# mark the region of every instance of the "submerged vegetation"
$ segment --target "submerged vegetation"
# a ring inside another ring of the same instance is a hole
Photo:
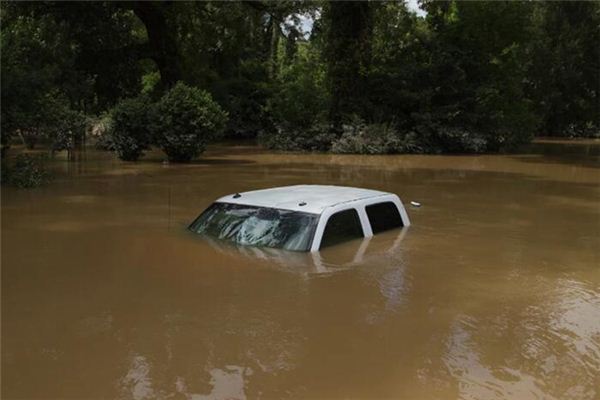
[[[87,137],[93,136],[100,147],[114,150],[122,160],[138,160],[150,146],[160,147],[171,161],[186,162],[201,154],[207,143],[220,137],[257,139],[267,147],[284,150],[379,154],[398,153],[493,152],[513,150],[537,136],[600,136],[599,86],[600,78],[600,2],[439,2],[421,0],[422,15],[418,15],[403,2],[254,1],[244,2],[179,2],[3,3],[1,11],[2,152],[18,141],[32,148],[41,144],[54,151],[71,150],[84,146]],[[105,134],[90,135],[99,119],[107,120]]]
[[[121,101],[114,107],[110,115],[111,122],[108,130],[109,142],[120,158],[125,161],[136,161],[152,144],[160,147],[168,157],[170,161],[187,162],[202,152],[207,142],[216,139],[222,131],[228,116],[212,98],[210,94],[197,88],[187,86],[180,82],[166,92],[164,96],[154,103],[149,96],[143,94],[133,98],[128,98]]]
[[[44,167],[45,157],[40,155],[20,154],[15,157],[14,163],[8,164],[3,157],[2,164],[1,182],[6,185],[13,186],[21,189],[38,187],[44,184],[50,179],[50,175]]]
[[[153,135],[155,142],[167,155],[170,161],[181,162],[187,162],[205,150],[206,143],[219,137],[227,119],[227,115],[218,104],[213,101],[211,95],[205,91],[178,83],[163,96],[156,104],[151,117]]]

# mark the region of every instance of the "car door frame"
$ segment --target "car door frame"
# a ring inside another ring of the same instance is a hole
[[[371,225],[365,207],[373,204],[391,202],[395,204],[401,217],[404,227],[410,226],[410,221],[403,205],[399,197],[393,194],[387,194],[379,196],[345,202],[326,208],[321,215],[316,229],[314,235],[310,250],[312,252],[319,251],[324,231],[329,219],[333,214],[350,209],[354,209],[358,214],[363,233],[363,237],[367,238],[373,236]]]

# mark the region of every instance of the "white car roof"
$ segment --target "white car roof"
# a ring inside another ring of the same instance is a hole
[[[239,198],[236,193],[219,198],[218,202],[273,208],[304,212],[316,214],[321,214],[325,209],[342,203],[368,199],[370,198],[390,195],[391,193],[367,189],[340,186],[326,185],[294,185],[239,193]],[[301,203],[307,203],[300,207]]]

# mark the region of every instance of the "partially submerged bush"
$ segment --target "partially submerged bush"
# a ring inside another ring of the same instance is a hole
[[[406,153],[422,153],[423,150],[414,132],[402,134],[391,124],[368,124],[358,118],[354,118],[343,125],[343,131],[340,137],[333,132],[330,125],[322,123],[316,123],[306,128],[279,125],[276,132],[259,135],[259,141],[266,147],[271,149],[289,151],[328,151],[341,154],[383,154]]]
[[[484,136],[473,132],[465,128],[453,127],[443,127],[433,132],[420,132],[421,139],[424,144],[427,153],[481,153],[485,152],[488,146],[488,141]]]
[[[600,126],[596,125],[593,122],[589,121],[583,124],[569,124],[564,135],[571,138],[600,138]]]
[[[305,128],[289,125],[278,125],[275,132],[263,133],[258,137],[261,144],[270,149],[289,151],[329,151],[333,139],[337,136],[331,130],[329,125],[321,123],[317,123]]]
[[[92,118],[90,123],[91,127],[91,136],[93,141],[94,147],[100,150],[107,151],[115,151],[115,150],[111,135],[112,123],[112,116],[110,112],[105,112],[98,117]]]
[[[31,188],[38,187],[45,183],[49,178],[49,173],[43,168],[43,158],[39,156],[34,156],[27,154],[19,154],[16,158],[14,164],[10,165],[3,159],[1,183],[20,188]]]
[[[87,119],[84,114],[66,107],[64,107],[57,110],[57,112],[54,116],[55,122],[52,126],[48,128],[47,134],[51,139],[51,145],[52,151],[71,150],[77,146],[82,144],[86,129]]]
[[[127,161],[136,161],[149,148],[152,138],[150,114],[152,107],[149,97],[142,95],[137,97],[122,100],[115,106],[111,113],[112,119],[109,130],[109,138],[104,139],[103,143],[108,143],[117,153],[120,159]]]
[[[188,162],[205,150],[206,143],[215,139],[221,134],[227,120],[227,115],[207,92],[194,87],[189,87],[182,83],[178,83],[162,97],[156,106],[153,118],[155,133],[155,142],[167,155],[170,161],[179,162]]]
[[[405,134],[400,134],[394,126],[390,124],[367,124],[360,120],[354,120],[349,123],[343,125],[343,132],[341,136],[332,143],[331,150],[334,153],[369,154],[419,153],[423,151],[417,141],[416,135],[412,132]]]
[[[2,142],[3,148],[8,148],[12,137],[18,135],[28,149],[34,149],[37,144],[41,143],[50,147],[52,151],[69,150],[83,143],[87,122],[87,118],[82,112],[72,109],[66,97],[55,90],[31,99],[27,110],[22,110],[18,112],[3,114],[2,129]]]

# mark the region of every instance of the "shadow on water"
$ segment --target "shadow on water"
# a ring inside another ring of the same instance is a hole
[[[240,165],[255,164],[256,161],[244,159],[217,158],[200,158],[189,163],[188,165]]]

